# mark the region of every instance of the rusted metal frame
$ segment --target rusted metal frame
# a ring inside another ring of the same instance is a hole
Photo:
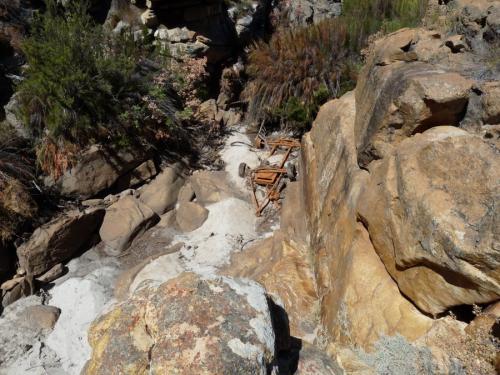
[[[256,192],[256,186],[253,180],[253,178],[251,178],[252,196],[254,204],[257,207],[257,211],[259,209],[260,205],[257,199]]]
[[[278,174],[282,174],[286,173],[286,169],[280,168],[261,168],[263,169],[258,169],[254,171],[253,177],[252,177],[254,182],[255,182],[259,185],[270,185],[274,184],[275,180],[276,179]],[[273,176],[268,178],[264,176],[262,175],[264,175],[271,175]]]
[[[257,206],[256,213],[259,216],[272,200],[276,207],[280,207],[278,201],[280,196],[278,189],[280,183],[285,173],[288,173],[283,168],[291,153],[294,148],[301,147],[300,143],[295,140],[287,139],[283,139],[275,141],[271,141],[267,142],[266,140],[261,138],[264,143],[272,146],[270,153],[270,157],[276,152],[279,147],[286,147],[287,149],[279,168],[262,168],[252,172],[251,179],[254,204]],[[259,203],[256,194],[256,186],[260,183],[266,187],[266,194],[262,203]],[[257,172],[266,173],[274,173],[276,177],[269,180],[259,179],[256,176]],[[270,181],[274,179],[274,183]]]
[[[280,168],[283,168],[286,162],[287,161],[292,150],[292,147],[289,147],[286,152],[285,156],[284,156],[280,165]]]
[[[276,201],[280,198],[276,198],[273,196],[277,191],[279,184],[283,176],[283,173],[279,173],[275,182],[270,188],[268,187],[266,195],[262,204],[258,204],[257,207],[257,213],[256,211],[257,216],[261,216],[262,212],[267,206],[271,201],[278,202]]]

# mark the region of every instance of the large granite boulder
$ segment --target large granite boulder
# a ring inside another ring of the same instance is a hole
[[[500,256],[498,245],[500,236],[498,219],[500,215],[498,204],[500,193],[498,186],[500,179],[500,159],[498,151],[478,137],[452,127],[437,127],[402,142],[392,156],[370,165],[371,179],[360,202],[359,213],[367,227],[376,250],[390,274],[396,281],[401,291],[421,309],[435,315],[455,305],[488,303],[500,298]]]
[[[342,262],[336,270],[335,277],[338,281],[333,292],[324,303],[328,310],[329,326],[333,328],[331,333],[335,342],[354,347],[370,348],[384,335],[391,336],[399,334],[412,341],[426,334],[432,325],[433,320],[424,315],[399,292],[398,285],[387,271],[383,263],[375,251],[371,242],[367,231],[358,223],[354,234],[355,238],[348,253],[338,255],[338,259]]]
[[[181,202],[176,212],[176,221],[180,229],[184,232],[189,232],[193,231],[201,226],[205,222],[208,217],[209,211],[202,206],[194,202]]]
[[[87,199],[110,187],[123,175],[137,167],[146,159],[146,155],[143,151],[130,149],[125,149],[117,151],[94,145],[80,155],[76,164],[55,181],[51,177],[46,178],[46,185],[52,185],[60,191],[62,195],[83,199]]]
[[[368,349],[383,336],[398,333],[411,340],[417,339],[429,329],[431,322],[403,297],[375,251],[364,228],[360,227],[357,216],[357,205],[369,177],[367,173],[358,167],[354,133],[356,113],[356,101],[353,92],[326,104],[321,108],[311,131],[303,139],[304,186],[300,195],[304,195],[310,238],[310,245],[313,250],[313,262],[320,301],[320,319],[329,339],[337,344],[350,345]]]
[[[264,289],[254,282],[223,277],[205,278],[190,273],[186,273],[157,287],[147,283],[128,300],[118,305],[93,323],[89,332],[89,341],[94,351],[82,374],[104,374],[108,375],[128,373],[133,374],[231,374],[266,375],[275,354],[275,337],[269,307]]]
[[[129,195],[122,198],[110,206],[107,210],[101,227],[99,233],[105,245],[104,251],[109,255],[115,256],[120,254],[129,247],[134,239],[159,221],[158,215],[149,207],[134,197]]]
[[[243,251],[235,254],[231,259],[231,264],[225,268],[224,273],[233,277],[242,277],[255,280],[262,284],[270,294],[279,298],[287,312],[291,335],[306,341],[312,341],[317,325],[317,313],[319,304],[313,271],[308,258],[307,250],[289,242],[285,241],[281,233],[275,233],[274,236],[249,247]]]
[[[97,208],[98,209],[88,209],[83,211],[75,210],[67,212],[48,223],[36,229],[28,241],[20,246],[17,251],[20,266],[30,275],[35,276],[41,275],[59,263],[63,263],[68,261],[91,244],[96,235],[103,220],[105,210]]]
[[[238,195],[236,190],[228,181],[228,173],[224,171],[204,171],[200,170],[195,172],[190,178],[190,182],[195,194],[197,202],[204,204],[216,203],[223,199]]]
[[[406,138],[435,126],[462,126],[471,104],[471,97],[481,92],[473,78],[477,76],[486,77],[491,73],[481,71],[487,64],[482,60],[485,56],[467,51],[456,54],[453,49],[446,46],[448,40],[438,32],[419,29],[403,29],[376,41],[373,45],[365,66],[361,72],[356,89],[357,109],[355,135],[360,163],[365,166],[373,160],[388,156],[394,147]],[[479,108],[478,120],[473,122],[475,127],[482,125],[482,117],[486,122],[490,122],[495,107],[491,107],[486,87],[485,92],[484,109]]]
[[[140,191],[140,201],[153,210],[157,215],[161,215],[174,208],[176,203],[179,192],[185,181],[177,166],[168,167],[163,171],[150,183]]]

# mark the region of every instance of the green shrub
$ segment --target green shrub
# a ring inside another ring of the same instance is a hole
[[[360,64],[360,50],[365,47],[368,36],[378,31],[391,32],[402,27],[417,25],[424,16],[427,0],[344,0],[343,5],[343,14],[339,18],[323,20],[317,24],[295,29],[283,28],[278,29],[268,42],[259,42],[250,50],[248,69],[249,83],[243,93],[243,99],[248,100],[250,120],[271,123],[278,122],[294,128],[305,129],[314,118],[320,105],[329,99],[337,97],[354,88]],[[323,91],[321,97],[317,96],[318,90]]]
[[[92,143],[120,144],[157,138],[158,132],[167,132],[174,122],[170,110],[171,105],[162,105],[169,99],[166,91],[167,79],[156,77],[165,73],[168,60],[148,46],[135,41],[131,31],[120,34],[106,33],[101,26],[96,24],[88,14],[87,2],[74,2],[66,9],[59,8],[54,0],[47,1],[47,11],[35,20],[30,37],[21,45],[28,64],[24,79],[18,88],[22,118],[37,140],[39,161],[46,172],[55,172],[62,168],[52,164],[71,156],[77,154],[78,150]],[[137,67],[143,59],[155,59],[155,68],[145,73]]]

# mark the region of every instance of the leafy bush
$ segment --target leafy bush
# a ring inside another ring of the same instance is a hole
[[[249,56],[248,74],[250,81],[242,96],[249,102],[249,115],[253,121],[279,122],[297,128],[305,128],[314,118],[319,106],[327,100],[342,94],[354,87],[360,60],[360,50],[365,47],[368,36],[378,31],[391,32],[401,27],[417,25],[424,16],[427,0],[344,0],[343,5],[343,14],[339,18],[323,20],[317,24],[295,29],[281,27],[271,38],[269,42],[259,42],[251,50]]]
[[[66,9],[59,8],[54,0],[47,1],[47,11],[35,20],[31,36],[23,42],[22,47],[28,63],[24,79],[18,88],[22,119],[38,141],[37,148],[38,159],[45,171],[56,175],[69,165],[72,157],[82,148],[93,143],[113,143],[121,145],[137,141],[146,142],[162,136],[175,124],[173,117],[174,110],[166,78],[156,79],[166,71],[168,59],[147,46],[135,41],[132,32],[125,32],[119,35],[106,33],[100,25],[95,24],[87,11],[89,5],[85,2],[74,2]],[[144,69],[138,69],[143,59],[152,59]]]

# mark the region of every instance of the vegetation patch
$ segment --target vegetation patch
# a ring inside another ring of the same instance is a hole
[[[91,144],[99,143],[110,145],[126,146],[132,143],[139,143],[143,146],[171,136],[176,125],[175,113],[177,107],[176,98],[167,78],[168,66],[168,57],[157,51],[142,39],[128,31],[118,34],[105,32],[101,26],[96,24],[88,13],[88,5],[84,2],[73,2],[65,10],[51,0],[47,4],[47,11],[35,19],[30,36],[21,44],[28,63],[24,79],[18,87],[21,118],[35,139],[38,161],[44,172],[57,178],[64,169],[68,167],[80,150]]]
[[[343,15],[337,18],[324,20],[314,25],[293,29],[282,26],[278,29],[268,42],[262,41],[256,44],[250,51],[248,69],[249,83],[243,93],[243,98],[248,102],[250,119],[257,122],[263,121],[269,124],[277,124],[295,129],[306,129],[311,123],[317,113],[319,106],[329,99],[337,97],[354,87],[361,62],[360,52],[366,45],[369,36],[377,32],[391,32],[400,28],[417,25],[425,15],[427,0],[345,0],[343,4]]]
[[[0,123],[0,246],[12,240],[15,234],[25,222],[31,220],[37,212],[37,205],[31,195],[29,187],[34,177],[34,170],[32,160],[29,156],[29,151],[24,146],[7,127],[4,123]]]
[[[395,336],[383,336],[374,345],[374,349],[372,353],[368,353],[358,350],[358,354],[361,360],[375,370],[377,374],[394,374],[417,375],[426,374],[430,375],[436,373],[436,367],[434,363],[431,351],[427,348],[415,346],[410,343],[400,334]]]

